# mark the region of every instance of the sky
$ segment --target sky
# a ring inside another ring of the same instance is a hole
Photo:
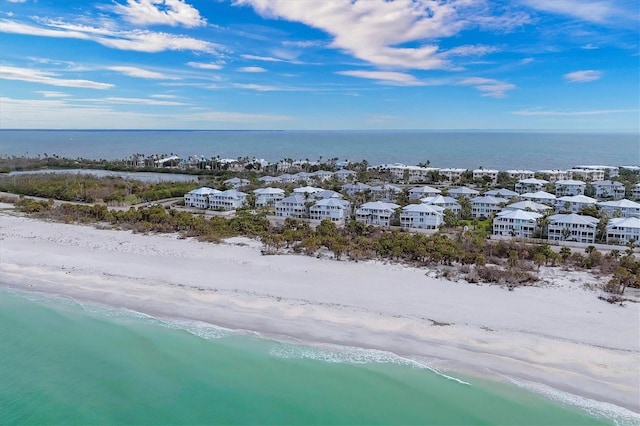
[[[399,129],[483,129],[613,131],[640,132],[640,1],[636,0],[109,0],[0,0],[0,129],[215,129],[354,130]]]

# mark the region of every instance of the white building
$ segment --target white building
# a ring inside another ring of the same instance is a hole
[[[497,181],[497,179],[499,171],[494,169],[476,169],[472,171],[473,175],[473,179],[482,179],[487,178],[491,180],[489,181],[495,184]]]
[[[312,194],[313,198],[318,199],[338,198],[342,200],[343,196],[341,193],[331,190],[321,190],[323,191],[316,192]]]
[[[506,170],[507,175],[512,179],[516,179],[521,180],[533,178],[535,174],[533,171],[527,170]]]
[[[482,195],[511,199],[520,197],[520,194],[511,190],[503,188],[498,188],[500,189],[495,189],[487,191]]]
[[[441,194],[441,190],[428,186],[420,186],[422,187],[417,187],[409,189],[408,193],[409,199],[413,200],[417,200],[422,198],[434,196]]]
[[[348,184],[342,185],[342,189],[346,192],[348,196],[353,196],[358,193],[363,192],[370,190],[371,187],[369,185],[362,183],[358,182],[353,184]]]
[[[596,231],[599,220],[593,217],[580,215],[572,213],[570,214],[557,214],[549,217],[548,236],[548,240],[567,241],[573,241],[593,244],[595,241]]]
[[[556,210],[559,212],[568,212],[579,213],[584,207],[596,206],[597,200],[593,198],[583,195],[576,195],[574,196],[569,196],[561,197],[556,200]]]
[[[461,206],[455,198],[439,195],[435,196],[421,199],[420,201],[425,204],[434,205],[439,207],[445,210],[450,210],[457,216],[459,216],[461,211]]]
[[[631,194],[632,198],[637,199],[635,200],[640,200],[640,183],[638,184],[636,184],[632,189]]]
[[[576,180],[595,181],[605,180],[605,170],[598,168],[583,168],[581,169],[575,168],[568,171],[570,175],[570,179]]]
[[[471,198],[471,208],[472,216],[476,218],[488,217],[492,214],[497,213],[502,210],[502,206],[509,202],[507,199],[489,196],[483,196],[479,197]]]
[[[443,168],[439,170],[439,174],[440,176],[445,178],[450,182],[458,182],[460,179],[463,173],[464,173],[468,170],[467,169],[457,168]]]
[[[578,165],[573,168],[576,169],[588,169],[593,170],[604,171],[605,177],[607,179],[613,178],[619,176],[620,167],[616,166],[596,165]]]
[[[355,179],[355,178],[357,174],[355,171],[344,169],[340,169],[334,173],[334,177],[339,180],[342,181],[346,181],[351,179]]]
[[[209,195],[221,192],[218,190],[207,187],[202,187],[193,190],[184,195],[184,200],[185,206],[193,207],[198,208],[205,209],[209,208]]]
[[[243,206],[246,202],[247,194],[243,192],[238,191],[234,189],[228,190],[213,194],[209,195],[209,200],[210,208],[216,210],[234,210]]]
[[[321,188],[310,186],[303,186],[305,187],[301,187],[295,188],[293,189],[293,193],[305,195],[305,194],[309,194],[309,196],[323,191],[325,191]]]
[[[479,195],[479,191],[466,187],[462,186],[464,187],[459,187],[447,190],[450,196],[455,198],[464,197],[470,199]]]
[[[536,192],[544,190],[549,181],[543,179],[530,178],[526,179],[522,179],[517,182],[515,186],[515,191],[520,194]]]
[[[389,171],[392,178],[395,182],[404,182],[408,183],[425,182],[429,182],[433,174],[440,171],[439,168],[412,166],[397,163],[394,164],[383,166]]]
[[[622,183],[617,181],[606,180],[604,181],[595,181],[591,183],[595,191],[595,197],[600,199],[607,198],[612,198],[615,200],[624,198],[625,192],[625,187]]]
[[[284,183],[297,183],[299,180],[298,176],[286,173],[279,176],[281,182]]]
[[[228,186],[234,189],[237,189],[241,187],[246,186],[250,184],[250,181],[246,179],[242,179],[238,177],[234,177],[226,180],[223,183]]]
[[[438,229],[443,222],[443,209],[434,205],[422,204],[410,204],[404,207],[400,213],[400,225],[405,228],[426,229]]]
[[[543,215],[539,213],[521,210],[506,210],[498,213],[493,220],[493,235],[532,238],[537,227],[538,226],[537,221]]]
[[[612,244],[627,244],[629,241],[640,242],[640,218],[634,217],[630,217],[628,218],[614,218],[610,220],[606,228],[607,238],[607,243]]]
[[[521,210],[530,211],[543,214],[549,212],[553,212],[554,208],[550,206],[527,200],[507,205],[503,210]]]
[[[383,185],[370,187],[371,195],[374,200],[393,201],[402,193],[402,189],[394,185],[388,184]]]
[[[266,188],[258,188],[253,191],[255,195],[256,199],[256,207],[271,207],[275,206],[275,203],[283,199],[285,192],[283,189],[277,188],[268,187]]]
[[[276,216],[281,217],[304,218],[308,217],[307,203],[308,199],[302,193],[295,193],[275,203],[275,212]]]
[[[327,198],[317,201],[314,205],[310,207],[309,213],[311,220],[321,220],[328,219],[334,222],[340,223],[344,223],[345,219],[348,215],[349,209],[349,202],[338,198]]]
[[[574,180],[562,180],[555,183],[555,192],[557,197],[579,195],[583,195],[586,187],[586,183],[582,181]]]
[[[563,180],[567,180],[570,179],[570,175],[567,171],[561,170],[552,170],[546,169],[548,170],[538,170],[537,173],[543,177],[551,182],[555,182]]]
[[[555,205],[557,197],[553,194],[543,191],[538,191],[533,193],[527,193],[521,194],[520,199],[527,200],[537,202],[544,204]]]
[[[609,217],[613,217],[618,216],[625,218],[634,217],[640,217],[640,203],[632,201],[625,199],[620,200],[601,202],[597,204],[600,206],[601,210],[607,213]]]
[[[334,173],[330,171],[323,170],[319,170],[317,171],[311,173],[311,174],[313,178],[321,182],[324,182],[329,180],[333,177]]]
[[[393,215],[400,206],[394,203],[389,203],[378,201],[374,202],[369,202],[362,205],[356,211],[356,220],[366,224],[382,226],[389,226]]]
[[[275,176],[277,177],[271,176],[264,176],[259,178],[258,179],[258,180],[265,184],[269,184],[282,183],[282,180],[280,176]]]

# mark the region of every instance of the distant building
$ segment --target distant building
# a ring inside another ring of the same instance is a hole
[[[389,184],[385,184],[383,185],[370,187],[371,196],[375,200],[387,201],[390,202],[395,201],[399,194],[401,194],[403,190],[399,187]]]
[[[334,222],[340,223],[344,223],[345,219],[348,215],[349,209],[349,202],[338,198],[327,198],[318,201],[310,207],[310,218],[313,220],[321,220],[328,219]]]
[[[637,200],[640,200],[640,183],[632,187],[631,194],[632,197]]]
[[[185,206],[198,208],[202,209],[206,209],[210,207],[209,200],[209,195],[221,192],[218,190],[207,187],[202,187],[193,190],[184,195],[184,200]]]
[[[471,208],[472,216],[475,218],[489,217],[491,215],[497,213],[502,210],[502,206],[507,203],[509,203],[507,199],[488,196],[482,196],[480,197],[476,197],[471,199]]]
[[[356,175],[358,174],[354,171],[345,169],[340,169],[334,173],[334,177],[339,180],[342,181],[346,181],[350,179],[355,179]]]
[[[614,218],[610,220],[606,228],[607,238],[607,242],[611,244],[627,244],[629,241],[640,242],[640,218],[636,217],[630,217],[626,218]]]
[[[548,240],[571,241],[593,244],[595,240],[596,231],[599,220],[593,217],[580,215],[573,213],[569,214],[557,214],[549,217],[548,234]]]
[[[308,217],[307,203],[308,199],[301,193],[295,193],[275,203],[275,212],[276,216],[281,217],[304,218]]]
[[[521,210],[507,210],[497,213],[493,220],[493,235],[508,236],[526,238],[532,238],[538,225],[537,220],[543,215],[539,213]]]
[[[520,199],[532,201],[544,204],[555,205],[557,197],[553,194],[543,191],[539,191],[532,193],[527,193],[521,194]]]
[[[640,217],[640,203],[632,201],[625,199],[620,200],[601,202],[597,204],[600,206],[601,210],[605,212],[611,217],[619,216],[624,218],[635,217]]]
[[[447,180],[452,183],[457,182],[459,182],[462,175],[464,173],[468,170],[467,169],[457,168],[443,168],[439,170],[439,175]]]
[[[543,176],[543,178],[551,182],[555,182],[563,180],[567,180],[570,178],[570,174],[566,171],[562,170],[550,170],[538,170],[536,174]]]
[[[479,191],[466,187],[462,186],[464,187],[460,187],[449,189],[448,191],[449,195],[455,198],[463,197],[466,198],[470,199],[479,195]]]
[[[591,182],[592,181],[599,181],[605,179],[605,170],[598,168],[581,168],[583,169],[573,168],[575,169],[567,170],[573,180],[583,180]]]
[[[624,198],[625,192],[625,186],[620,182],[608,180],[603,181],[597,181],[591,182],[595,192],[595,197],[600,199],[607,198],[611,198],[615,200]]]
[[[579,195],[583,195],[586,188],[586,183],[582,181],[574,180],[563,180],[555,182],[555,192],[557,197],[570,196]]]
[[[394,203],[387,203],[385,202],[378,201],[362,204],[356,211],[356,220],[366,224],[382,226],[390,226],[392,217],[395,212],[400,206]]]
[[[368,185],[363,183],[358,182],[353,184],[348,184],[342,185],[342,189],[346,192],[348,196],[353,196],[358,193],[363,192],[370,190],[371,186]]]
[[[246,186],[250,184],[250,181],[246,179],[242,179],[238,177],[234,177],[226,180],[223,183],[228,186],[229,186],[234,189],[237,189],[241,187]]]
[[[561,197],[556,200],[556,210],[559,212],[568,212],[579,213],[584,207],[596,206],[597,200],[593,198],[583,195],[576,195],[574,196],[569,196]]]
[[[506,172],[505,172],[511,179],[515,179],[520,180],[534,178],[535,173],[533,171],[527,170],[506,170]]]
[[[417,200],[422,198],[434,196],[441,194],[441,190],[427,186],[422,186],[420,187],[412,188],[408,190],[409,199],[413,200]]]
[[[495,184],[497,182],[497,178],[499,173],[499,171],[494,169],[476,169],[472,171],[473,175],[473,179],[483,179],[487,178],[491,182]]]
[[[549,181],[543,179],[530,178],[524,179],[518,181],[515,186],[515,191],[519,194],[536,192],[544,190]]]
[[[284,189],[267,187],[268,188],[263,188],[255,189],[254,192],[256,199],[256,207],[271,207],[275,206],[275,203],[283,199],[285,193]]]
[[[530,211],[544,214],[544,213],[553,211],[554,208],[545,204],[543,204],[527,200],[510,204],[505,206],[503,210],[519,210]]]
[[[511,190],[503,188],[498,188],[500,189],[495,189],[487,191],[482,195],[511,199],[519,197],[520,194]]]
[[[210,208],[215,210],[219,209],[224,210],[234,210],[239,208],[245,205],[247,196],[248,194],[233,189],[228,190],[209,195],[209,200]]]
[[[431,197],[427,197],[420,200],[422,203],[432,205],[438,206],[444,210],[450,210],[457,216],[459,216],[461,211],[461,206],[455,198],[439,195]]]
[[[424,229],[438,229],[443,222],[443,209],[434,205],[422,204],[410,204],[404,207],[403,207],[400,213],[400,225],[405,228]]]

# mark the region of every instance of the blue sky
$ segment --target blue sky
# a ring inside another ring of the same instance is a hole
[[[0,0],[0,128],[245,129],[520,129],[640,131],[639,0],[230,0]]]

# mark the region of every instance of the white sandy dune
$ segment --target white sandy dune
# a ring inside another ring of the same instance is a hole
[[[551,285],[507,290],[498,286],[449,282],[427,276],[426,270],[373,262],[344,262],[300,256],[262,256],[258,245],[212,244],[180,239],[173,235],[137,235],[129,232],[38,221],[5,213],[0,214],[0,286],[57,294],[130,309],[158,317],[197,320],[229,328],[252,330],[271,335],[284,335],[308,341],[387,350],[413,359],[446,360],[437,365],[469,372],[494,373],[540,384],[599,401],[609,402],[640,413],[640,305],[632,303],[622,307],[598,300],[596,292],[584,289],[583,282],[596,283],[596,279],[585,274],[570,274],[557,269],[547,272]]]

